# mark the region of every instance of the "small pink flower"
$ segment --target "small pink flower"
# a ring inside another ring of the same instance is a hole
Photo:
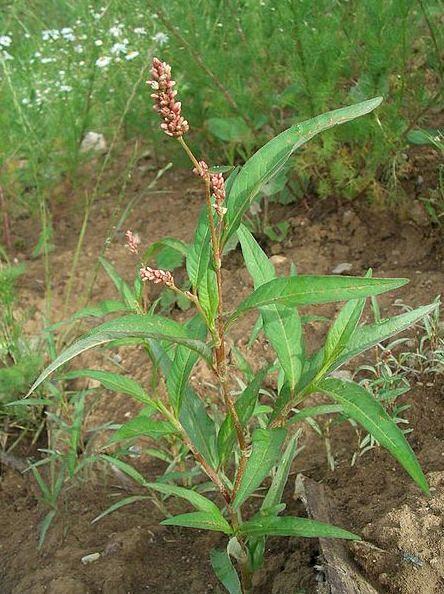
[[[223,217],[227,210],[226,208],[222,206],[226,196],[224,179],[222,173],[210,174],[211,190],[215,198],[214,208],[217,214],[221,217]]]
[[[126,240],[126,244],[128,248],[131,253],[137,255],[139,251],[139,247],[141,242],[139,235],[136,233],[135,235],[131,230],[127,230],[125,234]]]
[[[148,266],[146,266],[140,269],[140,274],[142,281],[150,281],[156,284],[162,283],[170,287],[174,286],[174,279],[172,275],[169,271],[165,271],[158,269],[154,269]]]
[[[208,174],[209,168],[206,162],[202,160],[198,162],[199,166],[199,170],[197,167],[193,168],[193,172],[194,174],[203,178]]]
[[[189,129],[188,123],[181,114],[181,103],[175,100],[177,91],[173,89],[175,81],[171,79],[171,68],[166,62],[161,62],[158,58],[154,57],[152,63],[152,70],[151,68],[152,80],[148,81],[154,93],[150,94],[154,101],[153,109],[158,112],[163,121],[161,127],[167,135],[174,137],[179,137],[186,133]]]

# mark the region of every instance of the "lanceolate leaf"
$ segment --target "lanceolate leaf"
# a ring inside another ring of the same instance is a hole
[[[115,503],[109,507],[103,512],[92,520],[92,524],[98,521],[104,517],[125,506],[140,501],[149,499],[149,496],[145,495],[144,496],[140,495],[136,495],[134,496],[130,496],[122,499]]]
[[[135,295],[133,291],[129,286],[121,277],[117,272],[112,264],[103,257],[99,257],[99,260],[108,275],[116,287],[121,296],[124,300],[127,305],[132,309],[137,311],[139,308]]]
[[[282,428],[276,429],[256,429],[253,434],[252,439],[252,451],[247,463],[245,471],[241,481],[232,506],[237,509],[260,485],[280,455],[281,447],[286,435],[286,430]]]
[[[436,302],[431,304],[421,307],[375,324],[361,326],[357,328],[347,346],[344,350],[329,368],[329,372],[339,367],[344,363],[359,354],[398,333],[406,329],[435,310],[437,306]]]
[[[180,412],[180,423],[190,438],[193,444],[211,466],[216,468],[218,464],[218,459],[216,447],[216,429],[214,421],[210,418],[205,409],[205,407],[198,395],[188,386],[184,391],[182,399],[182,404]]]
[[[187,272],[192,285],[196,289],[208,268],[210,260],[210,232],[207,209],[204,207],[200,214],[197,227],[193,244],[189,248],[186,263]]]
[[[124,424],[116,431],[112,437],[111,442],[115,442],[127,439],[133,439],[139,437],[148,437],[156,439],[176,432],[175,428],[167,421],[157,420],[150,417],[145,414],[140,414]]]
[[[338,538],[350,540],[360,540],[359,536],[340,528],[328,524],[305,518],[286,516],[264,516],[266,517],[254,518],[240,526],[240,532],[247,536],[290,536],[316,538]]]
[[[373,99],[351,106],[332,111],[295,125],[280,134],[271,140],[250,158],[237,176],[227,199],[227,205],[226,224],[223,239],[223,244],[237,230],[245,213],[263,185],[271,179],[282,169],[296,149],[324,130],[343,123],[370,112],[378,106],[382,100],[381,96]]]
[[[300,275],[298,276],[277,278],[262,285],[243,301],[228,321],[231,323],[241,315],[251,309],[274,304],[292,306],[311,305],[366,297],[383,293],[400,287],[407,283],[408,279],[381,279],[362,277],[332,276],[309,276]]]
[[[352,382],[348,382],[333,378],[328,378],[319,383],[317,387],[342,405],[345,414],[351,417],[360,424],[384,447],[396,458],[424,492],[428,493],[428,486],[425,477],[413,451],[407,441],[404,435],[397,425],[389,416],[379,402],[373,398],[369,392],[359,385]]]
[[[210,328],[214,328],[216,315],[218,306],[218,300],[217,279],[215,271],[210,268],[208,268],[201,278],[197,288],[199,302],[204,312],[208,324]]]
[[[254,411],[260,389],[267,374],[269,368],[267,367],[259,372],[238,398],[235,404],[235,407],[242,425],[245,426],[252,415]],[[220,428],[217,439],[217,446],[219,454],[219,459],[220,463],[224,463],[228,458],[232,452],[236,438],[233,420],[229,412]]]
[[[29,393],[36,389],[48,376],[65,363],[85,351],[100,345],[105,344],[117,339],[129,337],[153,338],[184,345],[198,353],[211,362],[211,350],[202,342],[189,337],[185,328],[176,322],[160,316],[131,314],[105,323],[93,329],[82,338],[78,340],[69,347],[54,361],[45,369],[30,389]]]
[[[222,532],[226,534],[232,534],[232,529],[228,523],[218,511],[218,514],[206,512],[207,511],[198,511],[200,512],[195,512],[183,514],[166,519],[161,522],[162,525],[171,525]]]
[[[184,242],[172,237],[166,237],[151,244],[145,252],[143,257],[145,261],[155,256],[157,265],[162,269],[172,270],[182,265],[183,257],[187,256],[188,246]]]
[[[177,345],[174,359],[167,376],[167,385],[170,401],[177,413],[180,409],[183,392],[187,385],[189,376],[199,356],[197,352],[193,351],[182,345]],[[190,335],[202,341],[206,339],[207,330],[204,321],[200,315],[196,315],[185,325]]]
[[[210,560],[215,574],[230,594],[242,594],[241,584],[237,573],[233,565],[229,556],[226,551],[213,549],[210,553]]]
[[[83,377],[87,377],[98,381],[108,390],[129,395],[139,402],[157,407],[155,403],[147,394],[140,384],[130,377],[116,373],[107,371],[87,369],[82,369],[69,372],[63,375],[60,379],[69,380]]]
[[[282,496],[288,477],[292,463],[296,453],[297,443],[300,432],[298,432],[291,438],[282,457],[279,461],[276,473],[261,506],[261,510],[265,510],[270,509],[280,503]]]
[[[361,317],[365,304],[365,299],[359,299],[357,300],[352,300],[345,304],[339,313],[329,330],[327,336],[325,343],[324,352],[325,362],[334,360],[345,348],[357,326]]]
[[[210,500],[193,490],[169,484],[158,482],[145,484],[149,488],[164,494],[167,495],[179,497],[186,500],[198,510],[200,511],[207,512],[216,516],[220,515],[219,508]]]
[[[263,320],[263,329],[266,336],[275,351],[292,391],[299,380],[302,366],[302,327],[299,315],[295,308],[273,304],[260,308],[260,312]],[[249,231],[242,224],[238,231],[238,236],[241,244],[245,262],[248,270],[253,279],[255,288],[256,289],[275,278],[274,267]]]

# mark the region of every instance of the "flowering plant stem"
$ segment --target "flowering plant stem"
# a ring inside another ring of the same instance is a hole
[[[202,167],[183,137],[179,135],[178,140],[196,169],[202,172],[205,189],[205,197],[210,229],[212,252],[214,260],[217,281],[218,307],[216,329],[216,343],[213,347],[217,378],[224,403],[233,421],[240,452],[240,458],[232,489],[228,496],[227,504],[234,532],[242,521],[241,509],[236,513],[231,507],[230,502],[234,500],[241,480],[245,471],[248,454],[246,436],[243,429],[233,400],[229,392],[227,384],[227,365],[225,343],[225,327],[223,307],[223,293],[221,263],[222,265],[221,239],[223,228],[223,218],[216,229],[211,198],[211,187],[210,172],[202,171]],[[251,571],[246,561],[240,564],[243,593],[248,594],[251,589]],[[206,468],[207,473],[220,489],[220,479],[211,472],[211,476]],[[247,559],[247,551],[242,538],[238,536],[238,541],[244,552],[244,558]],[[198,460],[201,464],[203,460]]]

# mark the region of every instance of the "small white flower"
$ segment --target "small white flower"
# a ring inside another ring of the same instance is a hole
[[[147,33],[145,28],[143,27],[137,27],[134,29],[134,33],[138,35],[146,35]]]
[[[103,41],[99,39],[95,40],[94,44],[98,47],[102,46],[103,45]]]
[[[74,51],[79,54],[83,53],[83,51],[84,51],[82,46],[81,45],[77,45],[74,47]]]
[[[44,57],[39,61],[43,64],[47,64],[50,63],[55,62],[55,59],[50,57]]]
[[[109,33],[113,36],[115,37],[119,37],[122,35],[123,29],[123,25],[121,24],[116,24],[109,29]]]
[[[10,46],[12,42],[12,38],[10,36],[6,35],[2,35],[1,37],[0,35],[0,46],[4,47],[8,47]]]
[[[83,60],[79,62],[79,66],[84,66],[85,64],[85,60],[84,62]]]
[[[139,54],[139,52],[137,51],[130,51],[126,56],[126,60],[128,61],[132,60],[138,56]]]
[[[169,36],[166,34],[162,32],[157,32],[152,38],[152,40],[160,46],[167,44],[169,40]]]
[[[95,63],[99,68],[104,68],[108,66],[111,62],[111,57],[107,56],[102,56],[98,58]]]
[[[111,55],[112,54],[118,54],[122,53],[126,54],[127,52],[127,39],[125,44],[125,42],[122,43],[118,42],[114,44],[110,50]]]
[[[24,105],[29,105],[31,101],[30,100],[29,98],[23,98],[21,102]]]

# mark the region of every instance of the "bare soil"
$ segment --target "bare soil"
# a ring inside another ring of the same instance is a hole
[[[119,497],[139,491],[131,485],[125,485],[99,467],[81,483],[67,490],[65,500],[42,549],[37,551],[38,525],[47,510],[38,502],[31,478],[3,465],[0,480],[0,592],[7,594],[138,594],[209,593],[219,591],[208,560],[208,549],[224,542],[217,534],[158,526],[162,514],[148,501],[125,507],[95,524],[90,521]],[[294,477],[299,471],[331,488],[346,528],[363,535],[365,540],[350,549],[375,589],[382,594],[439,594],[444,592],[444,543],[442,516],[444,497],[444,461],[443,378],[436,375],[413,382],[412,391],[402,399],[412,405],[406,415],[414,430],[408,437],[432,485],[432,497],[424,497],[387,453],[378,448],[368,452],[352,467],[350,463],[358,439],[348,423],[334,427],[331,437],[336,465],[334,472],[328,468],[324,446],[313,431],[305,428],[301,443],[306,449],[297,457],[286,496],[289,513],[304,514],[302,504],[293,498]],[[444,286],[443,243],[439,230],[427,225],[420,203],[412,199],[403,222],[386,212],[378,212],[360,203],[343,205],[327,201],[273,210],[272,217],[277,221],[287,218],[291,229],[283,244],[263,243],[281,273],[287,272],[294,261],[300,273],[330,273],[339,263],[352,263],[351,274],[360,275],[372,266],[375,276],[410,277],[411,283],[395,293],[386,294],[381,300],[384,315],[399,313],[395,298],[413,306],[431,302]],[[139,198],[139,206],[106,248],[106,255],[129,281],[136,264],[123,246],[123,231],[128,227],[138,232],[147,244],[167,235],[190,241],[201,202],[197,184],[186,174],[168,175],[154,193],[145,190],[150,175],[145,166],[131,181],[130,195]],[[281,539],[270,539],[265,567],[256,578],[256,592],[264,594],[314,594],[322,572],[317,571],[319,548],[317,540]],[[69,200],[53,204],[56,248],[51,256],[54,273],[52,311],[55,319],[62,319],[64,294],[82,213],[71,187],[64,188]],[[29,258],[36,231],[28,219],[18,221],[15,232],[20,241],[17,258],[29,265],[21,286],[22,306],[35,312],[27,327],[31,333],[39,328],[42,319],[44,275],[42,261]],[[116,198],[112,189],[95,203],[74,287],[74,298],[82,294],[89,281],[94,262],[107,236],[111,237]],[[242,265],[239,251],[230,252],[223,267],[227,308],[241,299],[251,288],[251,280]],[[137,410],[126,398],[103,392],[96,402],[86,422],[89,426],[106,421],[121,422]],[[120,349],[122,369],[142,381],[147,371],[142,352]],[[93,289],[92,300],[117,297],[109,280],[101,270]],[[260,339],[248,356],[256,367],[272,355]],[[233,328],[232,343],[245,346],[251,317]],[[83,356],[84,365],[111,368],[108,355],[101,352]],[[196,366],[192,382],[201,393],[210,390],[204,367]],[[318,346],[324,327],[314,322],[306,328],[310,349]],[[160,466],[140,459],[137,463],[149,479],[154,479]],[[81,557],[98,552],[100,559],[84,565]],[[317,313],[333,314],[335,305],[318,308]],[[175,310],[172,314],[180,319],[187,315]],[[66,312],[74,311],[78,304],[73,301]]]

